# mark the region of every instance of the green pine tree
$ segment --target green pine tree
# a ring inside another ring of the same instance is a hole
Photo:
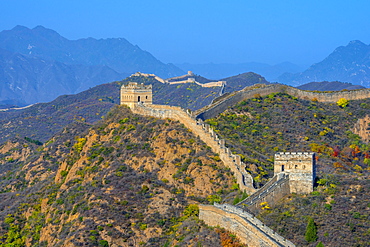
[[[313,242],[317,240],[317,228],[314,222],[313,218],[310,218],[307,225],[305,234],[305,238],[307,242]]]

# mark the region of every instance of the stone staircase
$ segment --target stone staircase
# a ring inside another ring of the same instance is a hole
[[[219,138],[212,128],[201,120],[197,120],[187,111],[179,107],[163,105],[139,104],[131,109],[134,113],[161,118],[168,118],[177,120],[183,124],[188,128],[211,148],[213,152],[217,153],[225,165],[227,167],[233,172],[240,189],[245,191],[250,194],[254,193],[256,190],[253,185],[253,177],[245,170],[246,164],[242,162],[240,156],[232,153],[225,145],[225,140]]]

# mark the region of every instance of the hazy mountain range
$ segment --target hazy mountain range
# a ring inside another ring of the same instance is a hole
[[[20,105],[53,100],[59,95],[77,93],[96,85],[122,79],[137,71],[153,73],[165,78],[185,73],[174,65],[162,63],[149,53],[131,44],[123,38],[97,40],[92,38],[73,40],[69,40],[61,36],[55,31],[39,26],[32,29],[21,26],[17,26],[11,30],[0,31],[0,104],[11,104]]]
[[[275,81],[297,86],[305,83],[325,81],[334,81],[335,83],[310,84],[306,90],[331,90],[352,89],[351,84],[345,84],[338,86],[339,81],[359,84],[365,87],[370,87],[369,69],[370,65],[370,47],[359,41],[352,41],[347,46],[338,48],[323,61],[313,65],[303,73],[301,67],[287,62],[272,66],[267,64],[259,63],[227,64],[178,64],[181,69],[172,64],[164,64],[148,52],[142,50],[137,46],[131,44],[123,38],[99,39],[90,38],[74,40],[68,40],[54,31],[41,26],[31,29],[21,26],[17,26],[11,30],[0,31],[0,105],[16,105],[20,106],[40,102],[48,102],[63,94],[74,94],[100,84],[123,79],[135,72],[153,73],[163,78],[167,78],[185,74],[184,71],[191,70],[204,78],[228,80],[241,73],[242,80],[257,81],[252,78],[244,78],[245,72],[252,71],[262,75],[264,84],[268,81]],[[225,86],[226,91],[240,90],[245,82]]]
[[[109,67],[98,65],[94,66],[78,65],[68,65],[57,61],[41,59],[7,51],[0,48],[0,104],[17,105],[23,105],[38,102],[48,102],[63,94],[77,93],[102,83],[117,80],[126,77],[126,74],[118,73]]]
[[[370,87],[370,46],[365,44],[357,40],[356,41],[352,41],[346,46],[341,46],[337,48],[326,58],[322,61],[311,66],[306,70],[304,72],[293,74],[286,73],[278,78],[278,82],[290,84],[294,86],[315,81],[336,81],[347,82],[361,85],[365,87]]]

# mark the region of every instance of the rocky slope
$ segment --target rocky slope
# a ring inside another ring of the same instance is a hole
[[[0,177],[1,241],[4,246],[76,246],[172,246],[221,246],[221,242],[230,241],[235,243],[235,239],[226,240],[223,232],[215,232],[194,218],[197,214],[197,207],[191,204],[219,202],[228,195],[237,192],[232,176],[219,160],[218,156],[211,152],[207,146],[178,123],[168,120],[162,120],[134,115],[126,107],[115,107],[104,120],[93,126],[81,123],[70,126],[40,147],[28,140],[16,139],[5,144],[0,149]]]

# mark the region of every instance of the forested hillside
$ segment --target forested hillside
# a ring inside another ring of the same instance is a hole
[[[236,153],[241,154],[243,161],[248,164],[248,169],[254,177],[255,184],[260,187],[272,177],[274,156],[275,152],[295,152],[312,151],[317,153],[317,186],[311,195],[305,196],[293,195],[283,199],[277,207],[266,207],[259,217],[269,226],[299,246],[316,246],[320,240],[327,246],[365,246],[370,243],[369,230],[369,218],[370,202],[368,196],[370,192],[369,176],[370,166],[370,144],[362,142],[360,138],[351,131],[357,119],[362,118],[369,113],[370,105],[370,99],[354,101],[350,101],[348,105],[342,107],[335,103],[321,103],[314,101],[301,100],[286,94],[275,93],[264,97],[257,95],[252,99],[241,102],[215,118],[206,120],[221,137],[227,139],[227,145]],[[310,244],[305,240],[306,226],[309,218],[313,218],[318,230],[318,240]]]

